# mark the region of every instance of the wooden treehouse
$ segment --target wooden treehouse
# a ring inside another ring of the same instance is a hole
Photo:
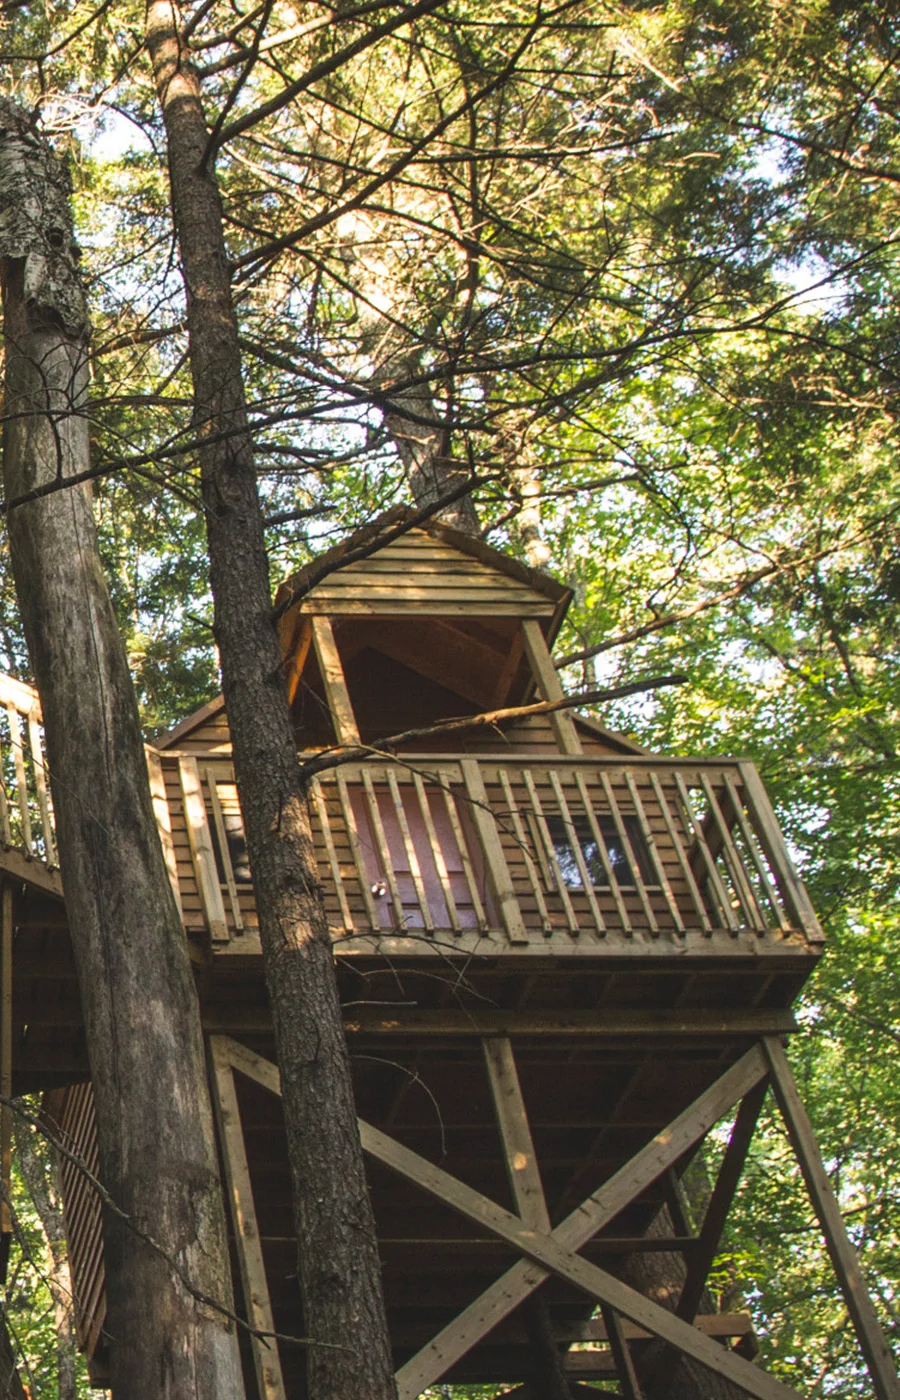
[[[434,1382],[476,1382],[542,1400],[540,1347],[558,1352],[570,1395],[596,1394],[589,1381],[616,1382],[620,1396],[663,1398],[682,1357],[691,1357],[765,1400],[798,1394],[755,1365],[750,1318],[703,1313],[704,1287],[767,1086],[773,1086],[812,1196],[879,1400],[898,1400],[900,1388],[784,1057],[783,1038],[795,1028],[790,1006],[821,954],[822,935],[754,766],[741,760],[657,757],[598,724],[563,711],[409,740],[391,756],[378,750],[384,736],[561,695],[550,653],[570,597],[564,586],[435,522],[365,553],[403,514],[395,512],[281,586],[286,676],[301,758],[338,743],[371,745],[371,757],[319,773],[313,788],[313,820],[353,1063],[401,1400],[412,1400]],[[231,1216],[236,1297],[252,1327],[289,1336],[302,1331],[278,1075],[224,704],[213,700],[147,751],[159,827],[197,973]],[[33,691],[7,679],[0,695],[2,924],[0,1090],[45,1091],[45,1108],[89,1163],[95,1152],[90,1081],[42,758],[39,708]],[[62,1168],[80,1335],[98,1385],[103,1383],[105,1303],[99,1209],[82,1176]],[[304,1397],[303,1350],[284,1341],[275,1347],[244,1338],[248,1400]],[[734,1126],[705,1211],[697,1221],[686,1206],[680,1179],[707,1134],[723,1119]],[[659,1250],[674,1260],[668,1309],[633,1287],[637,1260]],[[543,1342],[535,1337],[532,1296],[542,1299]]]

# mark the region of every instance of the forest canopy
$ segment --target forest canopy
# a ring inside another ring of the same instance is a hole
[[[658,751],[747,755],[759,764],[830,940],[826,960],[805,995],[794,1057],[828,1165],[890,1337],[898,1340],[900,1035],[897,631],[900,618],[900,487],[897,464],[900,17],[890,3],[585,3],[581,0],[430,0],[329,5],[313,0],[201,0],[183,15],[210,127],[203,159],[218,176],[273,583],[397,500],[426,503],[468,479],[482,537],[562,577],[577,597],[557,650],[568,689],[684,671],[688,683],[608,707],[600,717]],[[123,0],[4,5],[0,43],[5,88],[69,156],[82,265],[94,323],[90,407],[95,501],[104,557],[149,737],[218,692],[182,283],[175,260],[163,131],[138,8]],[[717,1275],[724,1297],[754,1307],[763,1346],[776,1342],[783,1372],[815,1396],[867,1394],[851,1331],[798,1179],[783,1187],[786,1144],[774,1115],[752,1161],[746,1196]],[[25,652],[8,570],[2,582],[0,657],[10,673],[26,676]]]

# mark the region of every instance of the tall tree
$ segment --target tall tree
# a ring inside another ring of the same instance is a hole
[[[185,940],[156,832],[134,694],[122,644],[100,566],[89,489],[78,481],[89,469],[87,395],[89,320],[77,268],[66,170],[20,109],[4,98],[0,107],[0,189],[5,379],[3,470],[9,513],[10,549],[25,632],[42,702],[68,916],[77,968],[96,1105],[102,1180],[124,1217],[106,1211],[104,1226],[112,1389],[115,1397],[207,1397],[223,1400],[243,1394],[234,1324],[230,1315],[230,1275],[198,1009]],[[63,482],[66,490],[43,494]]]
[[[147,43],[166,129],[173,207],[185,285],[196,428],[223,687],[256,897],[265,974],[273,1017],[287,1133],[305,1325],[312,1340],[306,1365],[310,1400],[389,1400],[395,1389],[376,1238],[357,1125],[347,1049],[305,791],[297,759],[273,611],[251,433],[244,398],[240,350],[220,204],[196,69],[173,0],[151,0],[147,13]]]

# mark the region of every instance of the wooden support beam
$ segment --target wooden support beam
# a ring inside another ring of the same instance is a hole
[[[348,745],[359,745],[360,737],[330,619],[326,616],[316,616],[311,619],[312,636],[317,660],[321,671],[326,697],[338,743]]]
[[[760,1048],[753,1048],[557,1227],[553,1236],[573,1251],[581,1248],[689,1149],[766,1074],[766,1063]],[[397,1375],[400,1400],[412,1400],[448,1370],[546,1279],[548,1270],[522,1260],[505,1273],[404,1365]]]
[[[607,1305],[600,1305],[617,1375],[621,1384],[624,1400],[643,1400],[643,1396],[622,1324],[617,1312]]]
[[[558,673],[552,661],[540,623],[533,619],[523,619],[521,625],[522,636],[525,653],[541,700],[551,702],[563,699],[563,692]],[[555,711],[550,714],[550,720],[561,753],[575,755],[582,754],[582,746],[571,714],[567,711]]]
[[[511,1043],[507,1037],[483,1040],[483,1051],[513,1199],[518,1215],[527,1226],[549,1233],[551,1225]],[[532,1356],[536,1392],[545,1400],[571,1400],[562,1357],[543,1295],[538,1291],[523,1303],[524,1320]]]
[[[848,1239],[842,1216],[784,1050],[777,1039],[768,1038],[764,1043],[771,1070],[773,1088],[815,1212],[822,1227],[825,1243],[841,1288],[878,1400],[900,1400],[900,1379],[893,1356],[882,1331],[866,1287],[856,1252]]]
[[[504,1153],[505,1164],[516,1209],[522,1221],[548,1233],[550,1229],[550,1220],[536,1159],[532,1138],[510,1040],[506,1037],[482,1040],[483,1050],[495,1112]]]
[[[740,1105],[728,1144],[707,1207],[695,1248],[687,1258],[686,1275],[674,1314],[687,1322],[695,1322],[709,1273],[718,1250],[723,1228],[742,1173],[760,1111],[768,1089],[768,1080],[763,1080],[751,1089]],[[647,1394],[654,1400],[664,1400],[680,1363],[680,1355],[667,1347],[653,1361],[644,1377]]]
[[[287,1400],[274,1332],[274,1323],[260,1240],[247,1158],[228,1048],[216,1037],[210,1043],[212,1087],[242,1283],[247,1319],[254,1332],[251,1341],[257,1384],[261,1400]]]
[[[297,624],[292,630],[291,638],[286,648],[285,661],[285,679],[289,704],[292,705],[298,691],[303,671],[312,641],[312,628],[309,619],[299,614],[296,620]]]
[[[723,1228],[742,1174],[756,1125],[768,1088],[767,1081],[761,1081],[748,1094],[741,1103],[704,1217],[695,1249],[690,1256],[685,1280],[675,1314],[687,1321],[693,1321],[701,1300],[709,1272],[719,1248]]]
[[[477,1301],[477,1319],[463,1345],[437,1346],[454,1324],[402,1368],[397,1377],[400,1400],[412,1400],[531,1293],[552,1272],[624,1315],[628,1320],[723,1375],[760,1400],[797,1400],[797,1393],[738,1356],[725,1352],[697,1329],[687,1325],[574,1252],[697,1142],[766,1072],[765,1058],[756,1046],[550,1234],[524,1225],[523,1221],[366,1122],[358,1122],[364,1150],[408,1180],[521,1251],[529,1261],[515,1266]],[[221,1041],[221,1054],[233,1065],[276,1094],[280,1092],[278,1068],[234,1041]],[[431,1362],[430,1372],[420,1384],[423,1359]]]
[[[681,1320],[559,1242],[559,1231],[550,1234],[525,1226],[522,1221],[458,1179],[360,1119],[359,1126],[364,1151],[447,1206],[505,1240],[548,1273],[552,1273],[610,1307],[717,1374],[726,1378],[758,1400],[798,1400],[798,1392],[734,1353],[726,1351]]]

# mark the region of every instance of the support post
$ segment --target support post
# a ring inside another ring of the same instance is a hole
[[[507,1036],[482,1040],[482,1044],[509,1181],[516,1209],[525,1224],[549,1234],[551,1225],[511,1043]],[[544,1297],[539,1289],[523,1303],[522,1312],[534,1369],[534,1391],[545,1400],[571,1400],[571,1393],[564,1369],[563,1360]]]
[[[764,1045],[771,1069],[773,1088],[816,1215],[822,1227],[825,1243],[845,1300],[870,1376],[877,1400],[900,1400],[900,1384],[894,1359],[881,1329],[865,1284],[856,1253],[848,1238],[840,1210],[816,1143],[812,1128],[782,1045],[775,1038],[765,1038]]]
[[[539,623],[533,619],[523,619],[521,629],[524,648],[536,685],[537,690],[542,700],[552,702],[563,698],[563,692],[558,673],[552,662],[545,638]],[[583,750],[572,716],[568,711],[557,711],[551,713],[549,718],[561,753],[579,756]]]
[[[613,1359],[622,1388],[624,1400],[643,1400],[643,1395],[619,1315],[612,1307],[602,1304],[601,1310]]]
[[[217,1120],[247,1317],[254,1332],[251,1343],[260,1400],[287,1400],[274,1333],[274,1323],[259,1234],[232,1066],[229,1060],[226,1047],[218,1037],[211,1037],[210,1048],[212,1096]]]
[[[338,743],[349,745],[359,745],[360,737],[330,619],[325,616],[314,616],[311,621],[313,645],[321,673],[327,702]]]

